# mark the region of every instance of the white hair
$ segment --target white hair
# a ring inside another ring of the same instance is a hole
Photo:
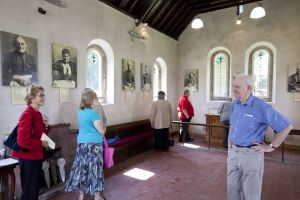
[[[243,83],[245,83],[247,85],[252,87],[252,89],[254,85],[252,76],[251,75],[243,74],[235,74],[233,78],[234,79],[239,79],[243,81]]]

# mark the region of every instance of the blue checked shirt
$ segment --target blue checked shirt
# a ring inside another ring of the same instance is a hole
[[[243,146],[248,146],[255,143],[263,143],[265,133],[269,125],[275,132],[280,133],[290,125],[290,121],[278,112],[273,109],[273,107],[268,104],[263,100],[251,95],[247,100],[245,104],[241,104],[240,100],[235,100],[233,103],[232,113],[230,119],[230,133],[229,137],[232,144]]]

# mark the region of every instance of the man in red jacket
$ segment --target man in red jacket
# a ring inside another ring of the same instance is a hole
[[[183,122],[190,122],[192,118],[194,115],[194,110],[192,105],[188,98],[190,94],[189,90],[185,90],[183,96],[180,97],[177,110],[178,110],[178,115],[179,119]],[[189,124],[181,124],[180,133],[179,142],[189,142],[193,141],[193,138],[190,137],[188,132]]]

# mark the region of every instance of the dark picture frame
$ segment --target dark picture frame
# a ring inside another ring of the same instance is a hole
[[[38,56],[37,45],[37,39],[36,39],[18,34],[11,33],[2,31],[0,31],[1,55],[1,62],[2,84],[4,86],[21,87],[25,87],[34,84],[38,84],[38,71],[37,60]]]
[[[122,89],[126,91],[134,91],[135,89],[135,79],[136,81],[135,74],[135,61],[127,59],[122,59]]]
[[[196,69],[188,69],[190,70],[185,70],[184,73],[184,89],[188,89],[190,92],[194,92],[198,91],[198,70]]]
[[[74,47],[56,43],[52,43],[52,86],[58,88],[76,88],[77,86],[77,49]]]
[[[141,90],[146,91],[150,91],[152,87],[152,67],[143,63],[141,63]]]

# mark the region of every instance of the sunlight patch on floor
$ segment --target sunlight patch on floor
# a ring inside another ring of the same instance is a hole
[[[123,174],[124,175],[134,178],[138,179],[139,180],[146,180],[155,175],[155,173],[145,170],[137,168],[133,168],[135,169],[132,169],[128,171]]]
[[[179,145],[182,146],[195,149],[201,148],[201,146],[189,143],[186,143]]]

